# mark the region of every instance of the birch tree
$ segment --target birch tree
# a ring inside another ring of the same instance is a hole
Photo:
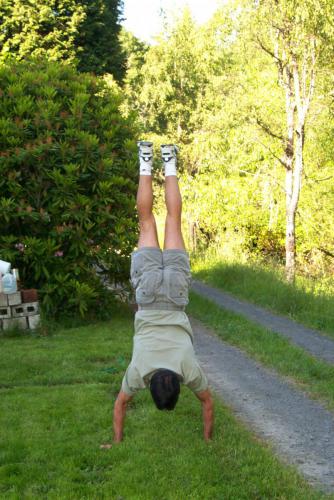
[[[256,14],[258,31],[256,35],[256,43],[276,62],[278,73],[278,84],[284,89],[286,116],[286,131],[282,142],[283,146],[283,154],[279,160],[286,172],[285,190],[286,197],[286,276],[288,281],[294,281],[295,271],[296,245],[296,233],[295,224],[302,183],[304,161],[303,157],[307,120],[316,84],[320,61],[324,62],[329,49],[328,41],[332,25],[334,7],[330,1],[322,0],[306,0],[302,2],[295,0],[261,0],[257,3]]]

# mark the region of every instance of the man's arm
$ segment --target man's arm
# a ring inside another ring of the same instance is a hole
[[[117,398],[115,402],[114,409],[113,427],[114,431],[114,442],[117,443],[121,442],[123,438],[123,432],[124,422],[126,413],[127,403],[133,398],[121,390],[119,393]]]
[[[195,393],[198,398],[202,404],[202,409],[204,438],[207,442],[212,438],[214,419],[214,406],[212,397],[210,392],[207,388],[207,390],[200,392]]]

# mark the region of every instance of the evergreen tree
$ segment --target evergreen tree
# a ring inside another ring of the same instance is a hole
[[[81,27],[80,31],[74,43],[79,55],[79,60],[78,69],[81,71],[89,71],[97,74],[110,73],[115,77],[116,81],[121,82],[123,78],[125,70],[125,59],[120,42],[119,37],[121,26],[119,23],[123,9],[123,0],[81,0],[80,3],[83,7],[86,15]]]
[[[118,38],[120,27],[119,21],[123,5],[121,0],[36,0],[29,2],[22,0],[2,0],[0,4],[0,60],[16,59],[21,60],[30,55],[37,56],[45,56],[51,61],[64,60],[77,64],[79,70],[93,72],[97,74],[110,73],[119,81],[123,78],[124,66],[123,56]]]

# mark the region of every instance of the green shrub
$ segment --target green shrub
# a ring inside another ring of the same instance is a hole
[[[254,257],[262,257],[266,259],[270,257],[282,263],[285,261],[285,235],[282,229],[278,227],[270,230],[265,224],[257,223],[248,223],[245,229],[245,240],[242,248],[250,255]]]
[[[32,58],[23,62],[13,62],[0,66],[0,218],[1,222],[0,241],[0,258],[11,261],[13,267],[19,267],[23,286],[39,288],[44,311],[49,315],[55,316],[65,312],[72,314],[79,311],[81,315],[104,308],[107,294],[96,272],[96,266],[100,267],[111,282],[118,283],[128,278],[129,255],[137,237],[137,226],[135,213],[136,159],[135,127],[132,118],[122,118],[119,109],[122,100],[118,89],[107,85],[105,81],[91,74],[79,73],[69,65]]]

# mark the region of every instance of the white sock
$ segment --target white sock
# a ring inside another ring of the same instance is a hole
[[[168,162],[164,162],[164,170],[165,176],[177,176],[177,172],[176,159],[172,159]]]
[[[140,175],[152,175],[152,165],[153,161],[152,160],[146,161],[144,161],[141,157],[140,160]]]

